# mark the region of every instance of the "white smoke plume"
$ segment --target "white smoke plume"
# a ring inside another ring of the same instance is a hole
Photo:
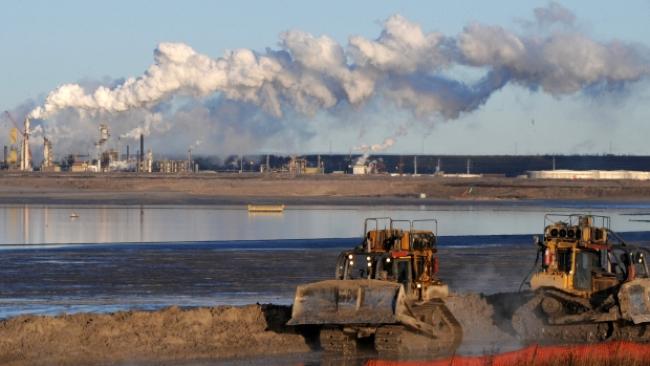
[[[286,127],[291,116],[312,116],[317,113],[348,108],[362,109],[370,101],[386,102],[412,112],[414,116],[453,119],[479,108],[494,92],[511,83],[558,96],[576,93],[595,87],[605,90],[619,90],[621,86],[647,78],[650,73],[650,54],[645,46],[635,45],[616,40],[602,42],[574,30],[575,14],[552,1],[548,6],[534,10],[534,21],[540,28],[560,23],[563,27],[533,35],[522,35],[499,26],[474,23],[467,25],[460,34],[452,36],[427,31],[400,15],[393,15],[385,21],[380,35],[375,40],[359,36],[350,37],[347,45],[341,45],[328,36],[315,36],[297,29],[280,34],[279,48],[258,52],[248,49],[231,50],[218,58],[211,58],[182,43],[160,43],[154,52],[154,62],[143,75],[126,79],[117,85],[101,86],[91,89],[78,84],[65,84],[50,92],[43,103],[28,114],[32,118],[41,120],[49,134],[58,134],[60,138],[86,137],[96,132],[74,133],[80,127],[96,129],[92,124],[77,120],[72,127],[55,117],[68,111],[80,111],[79,118],[93,121],[109,115],[117,121],[124,115],[125,125],[117,128],[123,138],[132,138],[142,134],[164,137],[184,129],[184,124],[201,123],[201,135],[187,137],[187,147],[197,139],[232,137],[240,133],[239,143],[249,143]],[[446,72],[457,66],[470,67],[485,73],[483,79],[471,83],[450,77]],[[211,104],[236,108],[243,127],[219,119],[222,113],[215,110]],[[165,104],[172,100],[191,100],[179,110],[166,109]]]
[[[370,145],[364,144],[354,147],[354,149],[352,150],[359,151],[365,153],[376,152],[380,152],[385,150],[389,148],[395,144],[395,139],[391,137],[385,139],[382,143],[374,144]]]
[[[574,24],[576,17],[574,13],[560,4],[556,2],[552,1],[546,7],[542,7],[534,9],[534,15],[536,20],[539,25],[544,26],[552,25],[558,23],[558,24],[569,25],[569,26]]]
[[[385,150],[389,148],[395,144],[395,139],[390,137],[385,139],[382,143],[369,145],[364,144],[359,146],[354,147],[354,151],[359,151],[363,153],[363,155],[357,159],[356,164],[359,165],[364,165],[369,157],[371,152],[380,152]]]
[[[120,135],[120,139],[131,139],[135,140],[139,139],[140,135],[147,136],[151,134],[153,130],[157,129],[163,132],[164,129],[169,128],[166,126],[161,126],[162,120],[162,115],[159,113],[153,113],[145,116],[144,122],[141,125],[134,128],[127,132]]]

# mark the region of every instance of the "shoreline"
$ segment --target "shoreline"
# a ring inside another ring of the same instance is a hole
[[[522,199],[513,200],[493,199],[461,200],[453,199],[422,199],[415,197],[344,197],[332,196],[310,197],[286,197],[252,196],[240,197],[218,196],[205,197],[177,194],[151,195],[135,195],[128,193],[113,192],[107,193],[105,197],[85,194],[71,195],[24,195],[8,197],[0,195],[0,205],[96,206],[195,206],[240,207],[245,210],[248,204],[282,204],[289,206],[284,209],[317,206],[344,207],[348,206],[359,207],[387,206],[406,207],[431,206],[454,206],[525,207],[536,206],[575,207],[599,205],[631,205],[650,206],[650,198],[641,200],[633,199]]]
[[[279,203],[296,206],[321,205],[350,206],[491,205],[561,205],[566,202],[591,204],[622,203],[650,204],[650,181],[558,180],[545,180],[495,177],[475,178],[448,178],[428,176],[372,176],[330,175],[296,176],[285,174],[212,174],[182,175],[140,174],[10,173],[2,173],[0,177],[0,204],[9,204],[140,205],[226,205],[268,204]]]

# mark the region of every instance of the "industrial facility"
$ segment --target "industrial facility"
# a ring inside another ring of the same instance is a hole
[[[173,173],[190,173],[198,171],[198,165],[192,160],[191,149],[187,160],[166,160],[155,161],[151,148],[145,151],[144,134],[139,135],[139,148],[134,155],[130,153],[130,146],[126,144],[126,150],[122,152],[110,144],[110,127],[106,124],[100,124],[98,130],[98,140],[94,143],[95,149],[92,154],[79,154],[71,153],[63,154],[64,158],[57,162],[55,158],[55,147],[52,141],[44,134],[42,149],[43,154],[40,166],[34,166],[30,145],[30,139],[31,131],[29,118],[25,118],[21,127],[7,110],[4,115],[12,122],[13,126],[9,131],[9,145],[5,145],[2,168],[6,170],[27,172],[31,171],[54,172],[67,171],[75,173],[87,173],[133,172],[150,173],[154,172]]]
[[[97,173],[126,172],[176,174],[190,174],[199,172],[268,173],[283,173],[295,175],[330,174],[373,175],[381,174],[398,175],[426,175],[457,178],[476,178],[494,176],[515,177],[533,179],[650,180],[650,156],[578,155],[490,156],[400,155],[377,154],[372,156],[368,154],[355,155],[349,154],[279,155],[275,154],[253,155],[239,155],[222,158],[199,156],[194,158],[191,147],[187,152],[187,156],[181,159],[161,156],[157,160],[152,150],[145,147],[145,135],[139,134],[139,145],[133,153],[129,145],[122,146],[112,139],[109,124],[98,124],[97,137],[92,152],[78,153],[56,151],[56,145],[44,132],[35,135],[42,139],[42,157],[34,159],[30,145],[35,144],[29,118],[25,118],[21,126],[6,110],[4,115],[14,125],[10,128],[1,166],[2,170],[27,172],[34,171],[48,172]]]

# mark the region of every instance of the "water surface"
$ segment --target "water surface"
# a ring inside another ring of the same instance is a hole
[[[283,214],[249,214],[244,207],[214,206],[122,206],[8,205],[0,206],[0,244],[45,244],[145,242],[180,242],[205,241],[261,240],[360,237],[364,218],[389,216],[398,219],[438,219],[438,235],[476,235],[525,234],[541,232],[544,225],[544,214],[548,212],[567,213],[582,212],[612,216],[612,228],[618,231],[650,231],[650,205],[638,205],[626,203],[613,204],[569,202],[561,206],[556,203],[524,205],[482,204],[460,204],[387,207],[353,206],[304,206],[288,207]]]

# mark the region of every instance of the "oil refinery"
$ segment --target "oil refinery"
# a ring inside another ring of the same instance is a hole
[[[139,135],[139,148],[134,155],[130,153],[130,146],[126,145],[124,152],[120,151],[111,140],[110,127],[106,124],[99,124],[98,129],[98,139],[94,143],[94,152],[83,154],[68,153],[57,163],[54,144],[47,136],[43,136],[42,150],[43,154],[40,165],[34,165],[34,161],[38,160],[33,157],[30,145],[30,136],[33,132],[30,128],[30,119],[26,117],[21,127],[7,110],[4,115],[12,122],[13,126],[9,131],[9,145],[4,145],[3,170],[28,172],[32,171],[51,172],[69,171],[76,173],[86,173],[133,172],[150,173],[157,171],[168,173],[187,173],[199,170],[194,162],[190,153],[187,160],[167,160],[154,161],[154,156],[151,148],[145,151],[144,134]]]

